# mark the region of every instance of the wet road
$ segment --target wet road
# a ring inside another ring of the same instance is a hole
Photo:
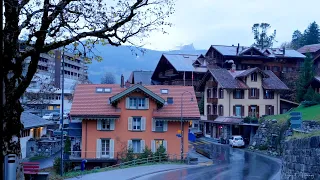
[[[260,180],[277,179],[280,177],[274,177],[276,173],[278,173],[281,167],[279,163],[271,159],[264,156],[261,156],[255,153],[248,152],[241,149],[236,148],[232,148],[227,145],[220,145],[209,143],[206,141],[202,141],[207,143],[197,142],[194,146],[204,149],[209,150],[211,153],[214,164],[210,166],[195,168],[186,169],[175,171],[168,172],[156,175],[147,179],[158,180],[176,180],[180,179],[187,180]]]

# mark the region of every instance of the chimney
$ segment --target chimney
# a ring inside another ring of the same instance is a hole
[[[283,55],[285,55],[285,46],[283,49]]]
[[[126,81],[125,86],[127,88],[129,88],[131,84],[129,81]]]
[[[124,86],[124,77],[122,73],[121,78],[121,82],[120,87],[123,88]]]
[[[238,55],[239,51],[239,50],[240,46],[239,48],[240,44],[238,43],[236,55]]]
[[[236,70],[236,65],[233,63],[232,65],[231,72],[235,72]]]

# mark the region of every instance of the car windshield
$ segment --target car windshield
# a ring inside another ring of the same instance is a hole
[[[43,116],[50,116],[50,114],[46,114]]]
[[[240,137],[236,137],[235,140],[242,140],[242,138]]]

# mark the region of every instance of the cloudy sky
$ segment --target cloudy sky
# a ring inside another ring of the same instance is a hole
[[[194,43],[193,44],[196,49],[207,49],[212,44],[227,45],[238,44],[247,46],[253,44],[253,35],[250,29],[254,23],[258,23],[265,22],[271,25],[270,34],[275,28],[277,32],[276,40],[279,42],[274,44],[275,48],[283,42],[290,41],[293,31],[297,29],[303,31],[311,22],[315,21],[320,25],[320,14],[319,10],[320,4],[319,0],[232,0],[177,0],[175,13],[169,20],[175,25],[171,28],[165,29],[170,33],[165,35],[155,33],[147,40],[148,44],[144,47],[157,50],[167,50],[174,49],[178,46]]]

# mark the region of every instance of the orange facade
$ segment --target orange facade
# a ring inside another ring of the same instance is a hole
[[[126,97],[122,97],[117,105],[121,112],[119,117],[114,122],[114,130],[97,130],[98,124],[97,126],[98,121],[93,119],[82,119],[82,149],[81,158],[97,158],[97,152],[102,148],[101,145],[97,145],[99,139],[107,139],[110,143],[112,142],[113,148],[109,150],[115,159],[119,158],[121,152],[125,151],[128,146],[128,141],[137,139],[139,140],[143,140],[143,144],[150,149],[153,145],[151,144],[156,140],[164,140],[166,143],[167,153],[171,155],[176,154],[178,158],[180,155],[180,138],[176,136],[176,135],[180,129],[180,123],[179,119],[170,120],[168,121],[166,131],[162,132],[153,132],[153,111],[157,109],[156,103],[153,99],[149,98],[149,109],[126,109]],[[137,116],[145,118],[145,127],[143,131],[136,131],[128,130],[129,123],[128,118]],[[185,121],[184,126],[184,153],[188,153],[188,131],[189,123]],[[129,93],[129,97],[147,97],[142,93],[135,92],[130,94]]]

